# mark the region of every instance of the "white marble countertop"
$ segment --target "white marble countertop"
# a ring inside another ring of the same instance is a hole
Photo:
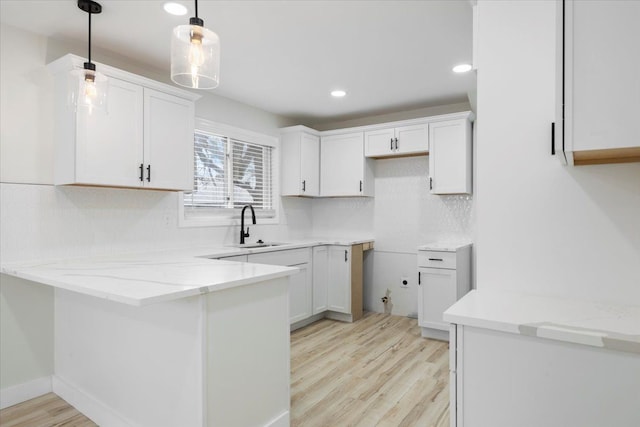
[[[298,268],[228,261],[213,259],[221,257],[301,248],[329,244],[351,245],[372,241],[372,239],[323,239],[310,240],[290,242],[271,247],[243,248],[224,246],[205,246],[96,257],[61,260],[16,262],[3,263],[0,268],[1,273],[51,286],[130,305],[139,306],[183,298],[287,276],[296,273]]]
[[[442,251],[447,252],[454,252],[458,250],[472,245],[472,242],[435,242],[423,245],[418,247],[418,250]]]
[[[456,324],[537,337],[634,353],[640,353],[640,306],[628,306],[582,301],[556,297],[538,296],[506,291],[491,291],[473,290],[447,310],[443,317],[445,321]]]

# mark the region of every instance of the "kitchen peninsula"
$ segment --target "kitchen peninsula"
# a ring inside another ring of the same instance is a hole
[[[235,426],[252,425],[289,426],[289,355],[288,276],[297,272],[295,268],[206,259],[210,252],[189,250],[160,252],[34,263],[14,263],[1,266],[3,273],[55,287],[55,372],[52,379],[54,392],[89,416],[99,425],[120,426],[193,426],[214,425]]]

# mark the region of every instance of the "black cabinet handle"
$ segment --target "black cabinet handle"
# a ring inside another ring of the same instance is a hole
[[[441,258],[428,258],[429,261],[443,261],[443,259]]]
[[[393,138],[390,138],[390,150],[393,150]]]
[[[347,257],[348,253],[348,252],[347,250],[343,251],[345,252],[345,262],[349,261],[348,260],[348,255]]]
[[[395,149],[398,150],[398,138],[394,138],[395,145]]]
[[[303,180],[302,183],[302,191],[305,192],[306,190],[306,180]]]
[[[140,172],[139,179],[142,183],[144,181],[143,174],[143,172],[144,166],[142,162],[139,167]]]
[[[151,165],[148,165],[147,168],[147,182],[150,182],[151,178]]]
[[[434,189],[433,188],[433,180],[430,176],[429,180],[430,186],[430,190]]]
[[[551,125],[551,154],[554,155],[555,155],[556,152],[555,147],[555,122],[552,122]]]
[[[421,285],[421,272],[419,272],[419,277],[418,284]]]
[[[363,190],[363,182],[364,181],[360,180],[359,185],[359,192],[362,192]]]

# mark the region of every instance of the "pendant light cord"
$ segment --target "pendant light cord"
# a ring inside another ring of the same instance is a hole
[[[88,24],[88,62],[91,63],[91,16],[92,14],[90,10],[88,12],[89,19]]]
[[[199,1],[195,0],[195,17],[198,18],[198,2]]]

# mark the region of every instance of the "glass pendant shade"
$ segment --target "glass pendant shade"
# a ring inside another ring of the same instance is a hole
[[[75,69],[70,72],[69,79],[69,104],[77,111],[86,110],[90,115],[94,110],[103,113],[107,113],[107,103],[108,79],[103,74],[91,69]]]
[[[219,84],[220,58],[220,40],[216,33],[205,28],[201,25],[194,25],[192,21],[191,25],[182,25],[174,28],[172,37],[171,50],[171,78],[174,83],[185,87],[201,89],[215,89]]]

